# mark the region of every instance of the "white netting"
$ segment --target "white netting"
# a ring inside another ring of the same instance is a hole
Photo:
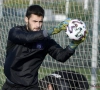
[[[24,23],[24,18],[27,6],[28,6],[31,4],[38,4],[42,6],[45,10],[46,14],[44,20],[44,24],[43,28],[46,29],[52,27],[57,24],[61,21],[68,17],[71,18],[76,18],[80,19],[86,23],[88,30],[89,33],[87,38],[85,42],[80,45],[79,46],[76,51],[74,55],[68,60],[64,63],[60,63],[55,60],[54,60],[49,56],[47,55],[44,61],[39,70],[39,79],[43,78],[45,76],[50,74],[54,71],[59,70],[73,70],[85,75],[91,87],[95,89],[96,86],[97,90],[100,90],[100,45],[100,29],[99,31],[100,25],[100,16],[97,15],[100,13],[98,9],[100,8],[99,5],[100,1],[98,0],[0,0],[0,87],[1,87],[5,80],[5,77],[3,73],[3,67],[5,59],[5,55],[6,49],[5,51],[6,46],[6,42],[9,29],[14,26],[17,25],[23,25]],[[66,36],[64,32],[62,32],[58,34],[51,37],[53,38],[64,48],[69,44],[69,40]],[[96,22],[96,19],[98,19],[98,22]]]

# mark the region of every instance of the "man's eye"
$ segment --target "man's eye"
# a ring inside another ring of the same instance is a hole
[[[43,21],[40,21],[40,23],[43,23]]]
[[[34,21],[32,22],[36,22],[38,21]]]

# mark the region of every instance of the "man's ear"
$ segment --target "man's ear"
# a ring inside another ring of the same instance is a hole
[[[26,16],[24,19],[27,24],[28,22],[28,18]]]

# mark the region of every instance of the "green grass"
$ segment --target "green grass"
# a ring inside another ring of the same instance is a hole
[[[14,7],[18,8],[22,8],[23,6],[23,8],[27,6],[28,4],[29,6],[29,0],[25,1],[27,0],[5,0],[4,2],[4,6],[7,7],[11,8],[11,7],[15,8]]]
[[[1,90],[1,88],[5,80],[5,77],[3,71],[3,67],[0,67],[0,90]]]

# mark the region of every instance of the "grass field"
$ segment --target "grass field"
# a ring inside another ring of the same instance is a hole
[[[86,76],[87,79],[90,84],[91,79],[90,70],[89,69],[77,68],[67,68],[67,70],[73,70],[78,72]],[[41,67],[39,71],[39,78],[42,78],[47,75],[55,71],[56,70],[61,70],[57,68],[58,69],[52,68],[54,69],[51,68]],[[3,72],[3,68],[1,66],[0,69],[0,90],[1,90],[1,87],[5,80],[5,77]],[[100,74],[99,76],[100,73],[99,72],[100,70],[97,70],[97,82],[100,82]],[[98,87],[97,90],[100,90],[100,87]],[[99,85],[100,83],[96,84]],[[90,87],[91,87],[91,86],[90,85]]]

